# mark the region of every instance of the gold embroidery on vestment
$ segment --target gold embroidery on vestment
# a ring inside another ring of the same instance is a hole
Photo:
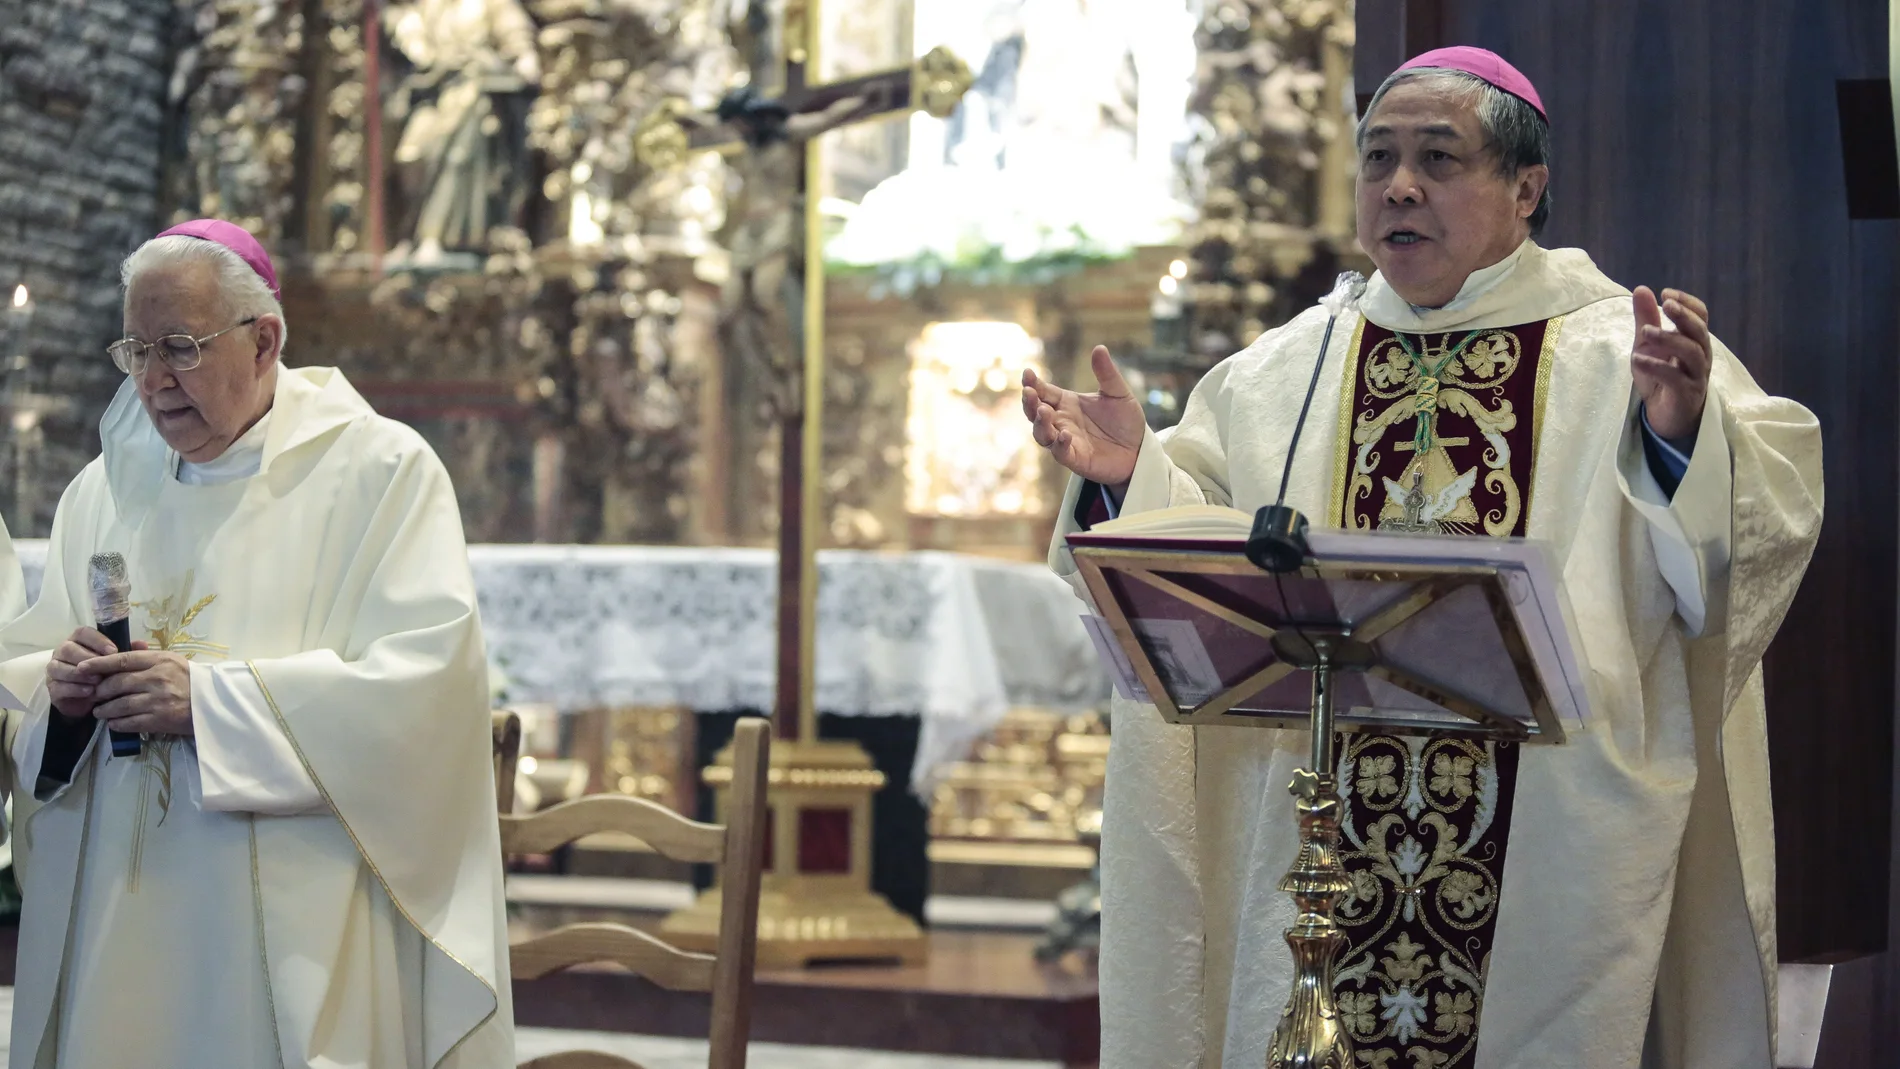
[[[199,638],[189,630],[190,626],[217,598],[216,594],[207,595],[191,603],[180,612],[175,607],[188,599],[195,579],[195,572],[188,572],[185,576],[182,595],[168,596],[156,601],[132,603],[134,607],[145,609],[148,619],[147,630],[151,645],[156,649],[182,653],[189,661],[199,652],[221,657],[229,654],[229,647]]]
[[[1406,336],[1395,335],[1372,346],[1359,377],[1370,399],[1389,403],[1359,416],[1350,433],[1355,452],[1341,513],[1346,526],[1366,531],[1375,524],[1361,517],[1356,505],[1375,493],[1374,475],[1384,457],[1378,447],[1391,439],[1388,431],[1407,420],[1416,421],[1412,440],[1391,442],[1390,449],[1415,454],[1397,479],[1384,478],[1385,500],[1375,523],[1381,529],[1468,534],[1510,535],[1517,525],[1524,497],[1511,468],[1511,451],[1507,435],[1518,426],[1513,404],[1502,396],[1505,385],[1522,365],[1522,346],[1514,332],[1494,329],[1478,331],[1454,341],[1448,334],[1435,348],[1421,335],[1414,349]],[[1438,432],[1439,413],[1448,411],[1468,419],[1487,442],[1478,466],[1459,472],[1448,449],[1471,444],[1467,437],[1445,437]],[[1481,478],[1483,486],[1504,500],[1481,517],[1471,497]]]
[[[1335,472],[1331,497],[1334,509],[1332,526],[1337,529],[1348,527],[1345,489],[1352,449],[1353,412],[1355,405],[1359,360],[1367,320],[1362,316],[1353,334],[1346,356],[1341,391],[1339,424],[1336,436]]]
[[[1533,452],[1532,485],[1525,490],[1526,530],[1529,530],[1530,507],[1535,498],[1535,458],[1541,443],[1541,434],[1545,424],[1546,412],[1555,360],[1555,352],[1566,317],[1554,317],[1546,325],[1537,372],[1533,405],[1532,434],[1530,445]]]
[[[274,1048],[278,1054],[278,1063],[282,1063],[282,1046],[268,950],[268,935],[262,901],[261,871],[259,866],[256,828],[257,814],[248,814],[249,849],[254,918],[258,939],[258,949],[264,984],[264,992],[270,1017]]]
[[[1498,816],[1500,786],[1495,754],[1485,742],[1447,738],[1353,736],[1347,745],[1337,772],[1348,791],[1342,823],[1346,859],[1370,862],[1348,866],[1353,890],[1337,910],[1352,945],[1342,956],[1335,984],[1342,1022],[1370,1064],[1385,1064],[1402,1049],[1421,1064],[1444,1065],[1465,1059],[1475,1041],[1487,964],[1472,933],[1493,921],[1499,897],[1498,846],[1485,840]]]
[[[216,594],[207,595],[190,604],[179,614],[173,606],[189,600],[196,573],[188,572],[185,577],[182,596],[168,596],[153,602],[135,602],[132,607],[146,610],[148,642],[153,649],[179,653],[190,662],[200,653],[221,657],[228,652],[228,647],[199,638],[189,630],[190,626],[217,598]],[[127,880],[127,892],[136,894],[140,879],[143,843],[154,783],[157,789],[156,800],[160,814],[155,826],[162,826],[169,815],[173,784],[172,754],[181,737],[171,735],[149,736],[144,736],[137,760],[144,766],[141,776]]]

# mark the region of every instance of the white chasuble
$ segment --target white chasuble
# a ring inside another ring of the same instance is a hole
[[[1356,830],[1391,872],[1359,880],[1345,907],[1353,958],[1339,962],[1343,1019],[1373,1069],[1635,1069],[1656,1007],[1647,1056],[1670,1069],[1728,1069],[1774,1065],[1774,869],[1760,659],[1790,603],[1820,528],[1822,490],[1818,425],[1799,404],[1767,396],[1719,342],[1703,421],[1681,484],[1667,496],[1646,466],[1629,360],[1635,330],[1630,296],[1577,251],[1526,246],[1442,310],[1414,310],[1379,277],[1337,327],[1294,463],[1286,500],[1317,525],[1422,529],[1484,537],[1518,533],[1551,542],[1576,619],[1595,719],[1565,745],[1516,747],[1514,786],[1506,763],[1382,742],[1341,748],[1348,805],[1367,809]],[[1258,1067],[1289,991],[1291,899],[1276,887],[1298,850],[1289,782],[1309,749],[1304,732],[1167,725],[1147,706],[1116,705],[1103,828],[1102,1067]],[[1145,438],[1122,513],[1205,502],[1251,511],[1272,502],[1326,323],[1314,308],[1218,366],[1197,386],[1176,429]],[[1460,842],[1508,836],[1508,856],[1436,877],[1435,843],[1411,838],[1432,821],[1457,824]],[[1050,563],[1075,575],[1060,536],[1073,529],[1073,484]],[[1407,841],[1372,844],[1372,824],[1400,826]],[[1363,916],[1398,917],[1382,934],[1356,925]],[[1483,921],[1488,940],[1450,930]],[[1437,942],[1410,932],[1438,922]]]
[[[40,600],[0,635],[0,679],[32,697],[10,736],[16,787],[15,846],[24,901],[10,1064],[23,1067],[503,1067],[514,1061],[485,659],[457,506],[445,469],[413,430],[377,416],[335,369],[282,369],[254,474],[214,483],[183,482],[127,383],[101,423],[106,455],[83,470],[59,503]],[[86,578],[90,555],[122,552],[131,577],[133,637],[191,658],[195,737],[148,737],[138,758],[115,758],[99,730],[66,786],[39,779],[50,714],[42,673],[52,647],[92,619]]]

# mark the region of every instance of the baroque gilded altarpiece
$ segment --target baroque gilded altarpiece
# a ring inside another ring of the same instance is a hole
[[[777,482],[768,379],[719,344],[732,229],[746,198],[785,199],[790,191],[744,187],[716,155],[660,170],[640,160],[641,121],[670,97],[709,107],[742,75],[749,29],[726,18],[747,6],[706,0],[485,0],[474,47],[510,85],[482,99],[430,75],[428,49],[389,31],[411,7],[430,25],[430,0],[383,0],[378,34],[365,34],[366,0],[196,0],[173,82],[174,149],[164,188],[177,217],[213,213],[237,220],[268,241],[285,266],[293,359],[342,365],[379,409],[423,429],[454,474],[471,541],[767,543]],[[931,322],[976,319],[1020,323],[1057,381],[1070,381],[1094,341],[1137,350],[1151,340],[1153,283],[1182,257],[1199,358],[1208,364],[1299,304],[1345,254],[1344,114],[1352,19],[1346,0],[1209,0],[1202,8],[1182,180],[1203,210],[1178,243],[1100,265],[1002,284],[950,276],[896,295],[869,274],[833,279],[828,311],[827,492],[833,545],[971,548],[1031,557],[1048,532],[1061,475],[1044,471],[1040,513],[989,526],[910,514],[904,499],[907,354]],[[1076,820],[1099,792],[1099,722],[1021,713],[942,782],[932,831],[952,839],[1076,843]],[[523,189],[518,210],[494,218],[480,246],[421,256],[405,205],[454,187],[440,166],[416,189],[402,183],[432,158],[407,134],[420,113],[487,153],[464,199],[493,208],[503,179]],[[602,711],[591,785],[678,802],[688,770],[665,756],[683,721],[669,710]],[[827,75],[906,62],[913,48],[910,2],[831,0]],[[863,127],[832,140],[829,195],[849,202],[902,168],[908,143],[902,122]],[[497,150],[516,121],[526,155]],[[493,174],[496,158],[528,173]]]
[[[638,163],[633,142],[639,121],[667,96],[716,96],[730,75],[730,50],[711,1],[487,0],[487,18],[464,27],[478,51],[525,25],[531,29],[533,89],[511,93],[530,155],[513,182],[530,188],[518,213],[496,218],[478,246],[453,248],[432,262],[400,254],[417,243],[398,211],[372,211],[400,199],[413,126],[425,110],[414,99],[435,90],[439,127],[455,85],[433,90],[384,29],[401,24],[408,8],[433,16],[429,0],[383,0],[377,35],[364,33],[365,0],[199,0],[173,82],[176,158],[165,184],[176,215],[217,214],[239,221],[268,241],[286,267],[286,305],[295,329],[289,357],[344,366],[381,411],[417,423],[452,468],[471,541],[682,541],[717,540],[723,520],[716,509],[700,509],[698,431],[717,412],[718,354],[710,344],[722,253],[711,239],[723,211],[723,173],[716,159],[661,173]],[[379,74],[380,128],[368,129],[371,67]],[[497,105],[469,125],[484,133],[506,118]],[[384,182],[372,188],[371,147],[379,148]]]

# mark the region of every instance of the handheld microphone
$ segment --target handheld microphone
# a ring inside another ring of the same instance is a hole
[[[130,587],[125,561],[121,554],[108,552],[93,555],[89,562],[89,585],[97,629],[122,653],[132,649],[129,621],[130,611]],[[143,749],[139,734],[111,730],[110,735],[113,757],[136,757]]]
[[[1287,452],[1276,503],[1258,509],[1244,552],[1247,558],[1261,568],[1276,575],[1299,570],[1309,553],[1306,538],[1308,521],[1301,513],[1284,505],[1292,465],[1339,315],[1363,295],[1367,284],[1365,276],[1349,270],[1340,274],[1332,291],[1320,302],[1330,313],[1308,388]]]

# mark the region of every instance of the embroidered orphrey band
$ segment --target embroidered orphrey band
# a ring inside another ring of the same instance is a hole
[[[1462,1069],[1475,1061],[1489,959],[1501,896],[1518,762],[1517,746],[1455,738],[1349,735],[1338,768],[1343,799],[1342,860],[1352,887],[1337,916],[1351,943],[1339,959],[1335,991],[1361,1069]],[[1513,327],[1406,336],[1364,323],[1346,367],[1335,483],[1335,522],[1344,528],[1503,537],[1523,535],[1528,520],[1535,449],[1549,378],[1550,354],[1561,320]]]

